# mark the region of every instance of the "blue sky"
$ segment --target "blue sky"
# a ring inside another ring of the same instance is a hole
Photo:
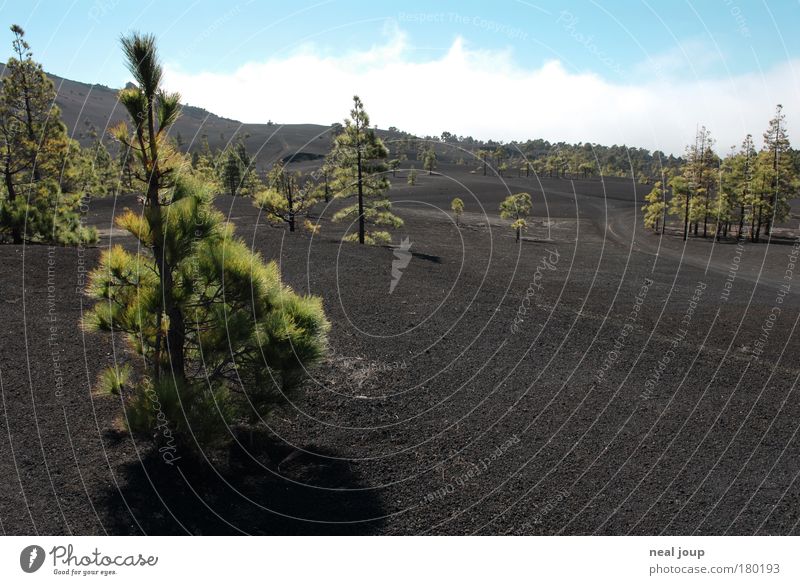
[[[292,101],[269,97],[276,92],[287,93],[314,85],[308,75],[287,73],[281,63],[298,63],[312,74],[316,67],[344,66],[364,60],[363,68],[341,92],[369,92],[372,71],[393,67],[395,72],[429,72],[431,63],[443,67],[456,48],[471,67],[491,67],[491,60],[507,75],[510,92],[530,89],[535,92],[599,91],[608,116],[620,116],[625,112],[610,110],[613,100],[645,100],[636,90],[654,90],[659,84],[704,92],[695,101],[727,101],[727,93],[761,78],[765,96],[753,103],[762,119],[768,103],[796,101],[798,83],[793,64],[800,56],[800,5],[796,2],[762,2],[741,0],[592,2],[496,1],[312,2],[208,1],[132,2],[120,0],[66,1],[0,1],[0,23],[22,25],[37,57],[50,72],[69,78],[120,87],[129,78],[121,62],[118,36],[133,29],[157,34],[161,54],[168,67],[170,84],[184,83],[180,89],[189,102],[244,121],[331,122],[336,111],[347,112],[345,103],[329,110],[324,103],[305,112],[291,110]],[[236,80],[238,91],[264,91],[261,111],[219,88],[206,92],[199,82],[226,84]],[[414,124],[411,113],[384,120],[404,104],[374,104],[381,113],[380,126]],[[762,129],[740,119],[749,104],[732,105],[733,124],[759,135]],[[492,125],[465,122],[452,130],[461,134],[492,133]],[[426,77],[428,100],[434,102],[447,89],[436,87],[436,74]],[[243,76],[279,73],[290,77],[258,85],[257,80],[242,81]],[[552,88],[513,85],[514,78],[525,77],[554,84]],[[516,138],[510,120],[496,125],[496,138]],[[612,140],[607,130],[597,128],[584,140]],[[768,81],[782,73],[790,78],[785,90]],[[464,104],[461,113],[467,118],[480,104]],[[447,128],[413,128],[412,132],[435,133]],[[656,147],[660,131],[654,127],[655,135],[643,142]],[[535,116],[524,135],[537,136]],[[590,115],[581,101],[575,115]],[[686,119],[686,128],[705,121]],[[470,101],[450,94],[447,100]],[[436,122],[424,118],[419,124]],[[697,118],[704,112],[689,112]],[[447,122],[458,125],[458,117]]]

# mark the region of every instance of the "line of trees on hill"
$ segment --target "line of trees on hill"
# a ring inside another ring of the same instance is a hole
[[[740,146],[735,146],[722,158],[714,149],[715,141],[707,127],[699,128],[693,143],[688,146],[683,164],[675,168],[664,169],[659,180],[645,198],[646,202],[643,208],[645,226],[661,233],[671,219],[680,226],[684,240],[690,236],[750,238],[753,243],[771,235],[774,224],[787,220],[790,213],[790,201],[800,193],[800,175],[796,153],[790,147],[783,106],[779,104],[764,134],[761,148],[757,149],[752,135],[747,135]]]
[[[388,130],[386,142],[394,161],[401,163],[417,160],[429,171],[426,161],[433,160],[434,169],[437,160],[475,168],[475,172],[485,175],[492,174],[518,177],[536,175],[541,177],[584,179],[595,177],[634,177],[641,183],[648,184],[661,175],[663,169],[673,169],[682,165],[684,159],[658,151],[652,152],[646,149],[616,145],[608,146],[586,143],[570,144],[563,142],[554,143],[541,139],[505,143],[489,140],[484,142],[468,137],[459,137],[444,131],[440,137],[430,136],[419,138],[392,127]]]

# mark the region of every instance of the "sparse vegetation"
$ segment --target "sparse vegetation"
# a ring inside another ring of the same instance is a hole
[[[523,231],[527,228],[526,218],[530,215],[532,208],[532,200],[530,194],[523,192],[508,196],[501,204],[500,209],[500,218],[513,220],[511,228],[515,231],[516,242],[519,242]]]
[[[367,230],[367,226],[400,228],[404,222],[391,212],[391,204],[386,196],[386,192],[389,188],[389,182],[385,175],[386,167],[384,161],[388,155],[388,151],[381,140],[370,126],[370,120],[359,97],[354,95],[353,108],[340,134],[336,136],[333,149],[328,158],[334,168],[334,180],[333,189],[337,198],[356,198],[356,203],[342,209],[332,216],[335,222],[349,221],[357,223],[357,232],[346,238],[364,244],[382,244],[391,241],[391,235],[385,230]]]
[[[423,162],[423,166],[425,170],[427,170],[430,176],[437,167],[437,158],[434,149],[431,147],[425,151]]]
[[[456,221],[456,226],[460,225],[460,218],[463,213],[464,209],[464,203],[462,199],[457,197],[452,200],[451,205],[451,210],[453,211]]]
[[[647,203],[641,208],[645,215],[644,216],[645,226],[654,230],[657,234],[662,226],[666,209],[666,205],[661,182],[657,181],[652,189],[645,198]]]
[[[254,204],[263,210],[269,221],[279,221],[287,224],[290,232],[295,232],[297,218],[305,216],[317,201],[315,191],[309,181],[303,183],[300,173],[289,173],[282,163],[277,163],[270,172],[267,181],[267,189],[256,194],[254,198]]]

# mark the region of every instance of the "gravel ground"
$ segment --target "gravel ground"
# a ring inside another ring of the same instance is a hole
[[[796,391],[800,283],[786,279],[794,233],[787,224],[770,244],[698,241],[643,232],[638,207],[647,187],[620,180],[498,179],[447,166],[409,188],[401,171],[390,194],[406,224],[393,236],[410,238],[412,257],[398,278],[392,274],[393,248],[339,244],[344,227],[327,222],[334,208],[317,207],[323,231],[314,237],[267,226],[249,202],[222,197],[217,202],[252,247],[280,262],[285,280],[297,289],[322,296],[333,326],[329,360],[314,370],[301,398],[251,435],[237,437],[230,452],[210,455],[204,464],[165,465],[148,441],[133,440],[117,422],[123,410],[118,400],[91,394],[99,369],[134,357],[107,335],[84,335],[77,325],[88,300],[80,294],[83,271],[95,265],[101,250],[0,245],[2,415],[0,422],[0,521],[5,534],[228,534],[797,534],[800,404]],[[504,195],[525,190],[535,198],[531,228],[520,244],[496,210]],[[131,197],[94,202],[86,221],[100,227],[104,245],[134,241],[109,227],[114,212],[137,204]],[[455,195],[465,200],[466,211],[458,228],[448,212]]]

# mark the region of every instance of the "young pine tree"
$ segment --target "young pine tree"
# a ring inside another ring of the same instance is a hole
[[[711,216],[712,208],[711,202],[717,185],[718,159],[713,150],[714,141],[709,130],[703,125],[697,132],[695,139],[695,143],[687,148],[687,160],[684,170],[684,175],[692,192],[691,201],[689,205],[689,220],[694,226],[694,233],[697,237],[699,222],[703,221],[703,237],[707,236],[709,220]]]
[[[688,182],[683,175],[676,175],[670,180],[669,185],[671,189],[671,196],[669,204],[669,214],[677,216],[683,220],[683,241],[687,240],[689,232],[689,227],[690,211],[692,200],[692,191]]]
[[[491,155],[490,151],[483,149],[479,149],[477,155],[478,159],[483,163],[481,164],[483,175],[486,176],[487,172],[487,168],[488,160]]]
[[[728,178],[731,173],[731,164],[730,157],[726,157],[726,159],[721,161],[718,171],[716,194],[713,204],[712,214],[715,220],[714,231],[714,237],[718,242],[723,236],[727,236],[728,230],[735,213],[736,201],[736,193]]]
[[[222,154],[222,158],[219,168],[220,176],[219,178],[225,190],[232,196],[249,194],[248,189],[253,172],[253,161],[248,153],[244,143],[240,141],[235,144],[228,147]]]
[[[785,220],[790,212],[789,201],[797,195],[797,177],[792,162],[790,146],[782,104],[777,104],[775,116],[770,120],[768,129],[764,132],[764,171],[768,178],[768,188],[762,197],[763,221],[766,236],[770,236],[773,223]]]
[[[432,147],[426,150],[424,155],[423,164],[424,169],[427,170],[430,176],[437,167],[437,160],[436,153]]]
[[[60,181],[65,162],[70,163],[70,142],[58,108],[54,103],[56,91],[39,63],[35,62],[21,27],[14,25],[10,28],[14,35],[13,48],[15,55],[8,59],[0,93],[0,170],[3,176],[2,191],[4,196],[0,197],[0,234],[9,234],[14,243],[42,241],[67,244],[96,242],[97,234],[93,228],[83,228],[78,211],[82,195],[78,192],[62,192]]]
[[[527,228],[526,218],[530,215],[532,208],[532,200],[529,194],[524,192],[510,195],[501,203],[500,210],[500,218],[513,220],[512,227],[515,232],[516,241],[519,242],[523,231]]]
[[[453,212],[456,219],[456,225],[459,226],[460,224],[460,218],[463,213],[464,209],[464,201],[460,198],[457,197],[452,200],[451,205],[451,209]]]
[[[354,106],[340,134],[336,137],[333,149],[329,158],[335,163],[334,190],[338,198],[356,198],[356,203],[346,207],[334,214],[333,221],[357,222],[358,231],[345,239],[372,244],[391,242],[391,237],[388,232],[376,230],[367,231],[367,226],[400,228],[404,222],[391,212],[391,204],[385,194],[389,187],[389,182],[385,175],[386,167],[383,161],[388,155],[386,148],[370,126],[369,118],[359,97],[353,96]]]
[[[738,152],[728,157],[723,167],[723,174],[722,187],[728,192],[738,225],[737,238],[742,238],[744,234],[744,228],[751,218],[754,206],[753,202],[755,166],[757,154],[753,142],[752,135],[748,134],[742,144]]]
[[[134,34],[121,39],[129,67],[138,84],[122,91],[119,98],[134,124],[131,130],[124,122],[114,130],[115,136],[136,157],[139,175],[144,179],[145,199],[143,212],[127,210],[116,222],[140,242],[136,254],[117,246],[105,252],[90,278],[87,292],[99,302],[84,316],[83,326],[90,331],[102,330],[125,334],[132,349],[143,358],[144,370],[135,375],[130,368],[112,368],[100,376],[100,388],[120,396],[126,408],[126,423],[133,433],[155,437],[157,442],[183,446],[188,454],[227,443],[232,425],[259,420],[297,388],[308,367],[323,356],[328,328],[320,299],[299,296],[282,283],[276,263],[266,263],[233,234],[233,228],[213,206],[213,191],[190,175],[179,173],[185,159],[174,151],[166,134],[180,114],[179,95],[163,92],[154,37]]]
[[[665,195],[661,181],[657,181],[652,189],[645,197],[646,204],[642,208],[644,215],[644,223],[647,228],[653,229],[655,233],[659,233],[663,228],[664,219],[666,208]]]
[[[287,224],[290,232],[294,232],[297,218],[307,216],[308,212],[317,201],[316,193],[309,181],[302,183],[300,174],[287,171],[284,164],[279,161],[270,172],[267,181],[267,189],[259,192],[254,197],[254,205],[262,210],[267,217],[268,221],[279,221]]]

